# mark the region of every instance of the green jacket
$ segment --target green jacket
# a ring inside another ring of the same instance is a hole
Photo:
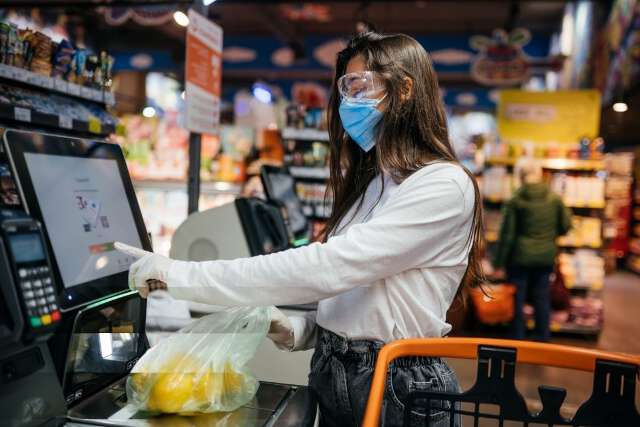
[[[567,233],[571,226],[571,213],[564,205],[560,197],[551,191],[545,183],[523,185],[503,207],[503,217],[499,237],[499,242],[494,262],[495,268],[502,268],[509,265],[518,265],[527,267],[542,266],[553,266],[557,252],[556,238]]]

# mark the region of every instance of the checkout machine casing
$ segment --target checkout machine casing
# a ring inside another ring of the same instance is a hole
[[[54,324],[36,333],[28,327],[16,285],[15,268],[3,235],[0,244],[0,382],[0,422],[6,427],[58,426],[61,420],[55,418],[65,413],[66,409],[62,391],[53,362],[48,350],[46,340],[50,338],[58,326]],[[4,219],[21,214],[3,210],[0,214],[0,222],[4,223]]]
[[[221,206],[192,214],[178,227],[172,239],[170,258],[187,261],[229,260],[273,253],[289,248],[292,238],[282,212],[282,205],[253,198],[239,198],[234,201]],[[269,340],[265,339],[257,351],[257,356],[250,362],[250,367],[259,380],[286,384],[307,385],[312,351],[287,352],[280,350]],[[189,307],[192,312],[197,314],[214,312],[222,308],[205,304],[189,302]],[[309,307],[301,306],[280,307],[286,315],[303,315],[309,311]]]

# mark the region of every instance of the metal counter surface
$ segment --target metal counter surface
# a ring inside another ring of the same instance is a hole
[[[249,403],[235,411],[227,413],[202,414],[190,416],[171,415],[153,416],[147,413],[138,411],[126,403],[126,395],[123,395],[123,382],[121,381],[69,411],[66,427],[84,427],[93,425],[112,426],[159,427],[302,427],[314,425],[316,413],[316,404],[307,387],[293,386],[270,383],[261,383],[256,396]]]

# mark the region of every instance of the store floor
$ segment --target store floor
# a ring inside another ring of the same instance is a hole
[[[578,346],[640,355],[640,276],[630,273],[620,272],[607,276],[603,292],[605,312],[604,328],[598,340],[568,337],[553,337],[554,343]],[[538,385],[550,385],[568,389],[562,412],[566,416],[572,416],[579,404],[590,396],[592,387],[592,376],[586,373],[561,369],[524,365],[519,365],[516,370],[516,386],[526,399],[530,410],[540,409]],[[456,373],[463,389],[469,388],[475,381],[476,361],[449,360]],[[640,409],[640,384],[636,384],[636,406]]]

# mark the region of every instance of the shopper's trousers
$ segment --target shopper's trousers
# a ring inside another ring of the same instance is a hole
[[[360,426],[366,407],[377,354],[384,344],[378,341],[358,340],[347,340],[327,330],[319,329],[318,342],[312,359],[309,385],[319,404],[321,427],[346,426]],[[386,387],[382,409],[383,427],[404,426],[404,403],[410,392],[417,390],[458,392],[459,388],[456,376],[446,363],[439,358],[412,357],[399,359],[392,363],[388,370]],[[412,412],[410,426],[425,426],[429,416],[429,427],[450,427],[449,414],[446,410],[450,408],[450,402],[437,401],[432,403],[432,409],[428,415],[423,411]],[[456,415],[455,426],[460,426],[459,419]]]
[[[526,334],[526,328],[523,310],[525,302],[529,293],[534,307],[535,328],[533,332],[532,339],[542,341],[549,341],[550,337],[550,275],[552,271],[553,267],[533,267],[511,266],[508,270],[508,281],[516,285],[514,318],[510,327],[510,334],[513,339],[524,339]]]

